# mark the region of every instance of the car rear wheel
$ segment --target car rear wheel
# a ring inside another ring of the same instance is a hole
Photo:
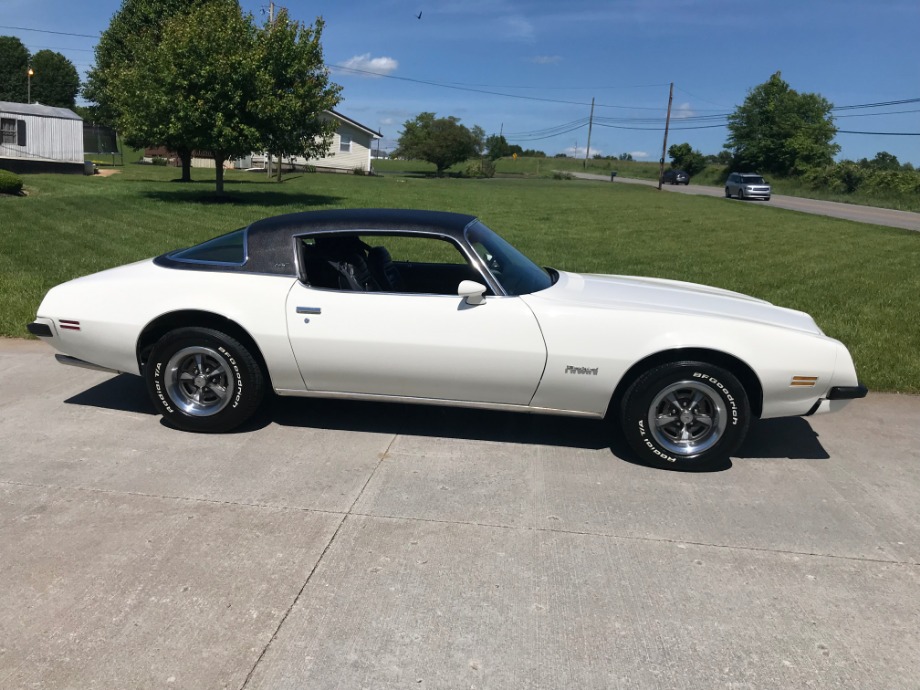
[[[145,376],[149,392],[156,408],[171,424],[183,430],[199,432],[224,432],[239,426],[252,416],[261,404],[265,393],[265,380],[259,365],[246,347],[231,336],[216,330],[204,328],[181,328],[165,334],[155,345],[145,366]]]
[[[637,378],[624,395],[621,408],[621,425],[626,439],[642,460],[657,466],[680,469],[706,469],[723,462],[737,449],[746,435],[750,420],[750,409],[745,389],[732,373],[718,366],[696,361],[685,361],[665,364],[654,368]]]

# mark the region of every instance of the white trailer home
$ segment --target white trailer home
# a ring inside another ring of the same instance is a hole
[[[17,173],[42,172],[67,172],[84,173],[83,120],[70,109],[34,104],[28,104],[0,101],[0,168]]]

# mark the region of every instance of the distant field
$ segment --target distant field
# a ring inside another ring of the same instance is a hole
[[[811,313],[826,332],[845,341],[853,353],[862,377],[873,389],[920,393],[920,333],[916,303],[920,290],[920,234],[798,214],[764,205],[726,203],[723,199],[661,193],[643,186],[515,177],[485,180],[419,178],[388,175],[377,177],[304,174],[289,177],[280,185],[252,173],[228,172],[229,201],[213,200],[213,171],[194,169],[195,183],[184,184],[173,181],[179,174],[175,168],[129,165],[112,177],[26,175],[27,198],[0,197],[0,336],[23,337],[45,290],[64,280],[195,243],[269,215],[318,208],[379,206],[439,209],[475,213],[540,263],[568,270],[660,276],[710,284],[747,293]]]
[[[615,170],[619,176],[657,181],[659,174],[659,163],[653,162],[609,160],[604,159],[529,158],[503,158],[496,162],[496,177],[552,177],[553,171],[574,172],[585,172],[607,176]],[[816,199],[902,210],[920,212],[920,196],[912,193],[889,191],[875,194],[861,191],[850,194],[836,193],[832,191],[812,188],[800,180],[776,178],[767,175],[765,179],[772,184],[774,193]],[[421,161],[380,160],[374,162],[374,168],[384,174],[404,173],[421,176],[433,176],[436,170],[434,165]],[[692,178],[691,184],[718,187],[722,187],[728,173],[724,166],[712,165]],[[449,169],[448,174],[457,174],[466,167],[465,163]]]
[[[608,175],[612,171],[617,171],[619,175],[643,179],[658,179],[659,165],[655,163],[628,161],[592,160],[587,161],[568,158],[528,158],[504,158],[497,161],[496,172],[498,177],[552,177],[553,171],[580,171]],[[383,174],[404,173],[418,175],[435,175],[436,166],[425,161],[377,160],[373,162],[374,169]],[[466,163],[449,168],[448,173],[458,173],[466,167]]]

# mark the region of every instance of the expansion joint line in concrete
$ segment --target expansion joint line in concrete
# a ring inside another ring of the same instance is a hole
[[[394,436],[381,456],[348,510],[343,516],[319,557],[314,564],[301,587],[288,608],[283,615],[271,637],[265,645],[241,685],[239,690],[244,690],[270,647],[277,637],[286,620],[297,604],[310,582],[313,576],[329,551],[349,516],[363,495],[366,489],[376,474],[383,461],[388,457],[390,449],[398,436]]]

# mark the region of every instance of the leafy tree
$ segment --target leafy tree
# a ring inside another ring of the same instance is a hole
[[[86,122],[94,123],[99,121],[96,106],[91,105],[87,106],[75,105],[70,108]]]
[[[163,143],[180,142],[189,148],[210,151],[215,161],[217,194],[223,194],[223,163],[230,158],[247,154],[256,149],[263,138],[250,114],[250,106],[258,101],[260,94],[256,30],[249,18],[244,18],[235,0],[202,3],[185,14],[176,16],[164,22],[159,40],[151,35],[144,36],[132,64],[120,71],[108,86],[114,112],[119,113],[118,123],[129,139]]]
[[[881,170],[898,170],[902,169],[901,165],[896,156],[887,152],[883,151],[877,153],[875,157],[871,160],[864,158],[859,161],[858,166]]]
[[[775,72],[769,80],[751,90],[742,105],[737,108],[728,121],[729,136],[726,146],[733,152],[733,165],[739,169],[755,170],[783,175],[801,175],[810,169],[830,164],[840,147],[832,142],[837,131],[831,115],[832,104],[818,94],[800,93],[790,88],[788,83],[781,79],[781,72]]]
[[[95,104],[96,122],[119,128],[122,113],[117,104],[125,101],[123,90],[119,87],[120,75],[134,69],[138,60],[146,57],[145,52],[158,44],[166,22],[172,17],[190,10],[201,4],[212,0],[123,0],[121,7],[112,18],[108,28],[103,32],[95,49],[95,65],[88,73],[82,96]],[[174,139],[168,140],[144,138],[129,140],[130,145],[138,147],[146,145],[163,145],[177,152],[182,162],[182,181],[191,180],[191,158],[192,148],[188,142]]]
[[[423,112],[414,119],[405,121],[398,143],[397,155],[402,158],[424,160],[435,164],[439,176],[450,166],[480,154],[484,144],[484,131],[478,125],[470,129],[460,123],[459,118],[454,117],[436,118],[435,113]]]
[[[691,177],[704,170],[706,166],[706,159],[700,151],[692,149],[689,143],[671,145],[668,149],[668,154],[671,159],[671,167],[677,169],[681,169],[687,172]]]
[[[529,157],[542,158],[546,158],[546,153],[538,150],[527,149],[522,151],[518,155]]]
[[[25,103],[27,99],[28,84],[29,52],[19,38],[11,36],[0,36],[0,101]]]
[[[625,161],[633,161],[634,159],[631,153],[621,153],[617,158],[618,160]]]
[[[503,135],[496,135],[494,134],[485,139],[485,146],[489,159],[494,161],[512,154],[511,148],[507,141]]]
[[[31,97],[33,101],[56,107],[73,108],[80,85],[78,73],[73,63],[60,53],[49,50],[40,50],[31,57],[31,65],[34,72],[31,85]]]
[[[248,106],[256,127],[261,134],[261,148],[277,156],[294,156],[319,157],[325,155],[336,127],[336,122],[321,118],[323,111],[333,108],[340,99],[341,87],[331,82],[324,66],[322,49],[320,41],[324,24],[320,17],[312,27],[290,20],[286,10],[282,9],[273,22],[265,25],[256,36],[258,69],[256,81],[260,91],[255,101]],[[281,166],[278,165],[278,180],[281,180]]]

